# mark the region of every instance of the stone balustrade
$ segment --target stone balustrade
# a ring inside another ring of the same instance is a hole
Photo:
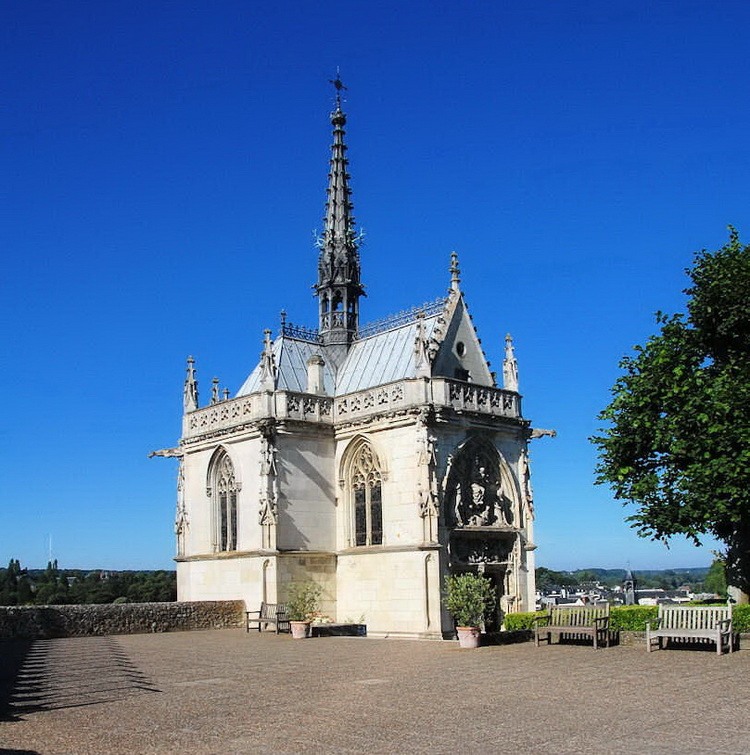
[[[429,404],[439,407],[447,407],[460,412],[468,411],[498,417],[521,418],[520,396],[516,392],[443,378],[436,378],[430,381],[422,379],[407,379],[338,397],[334,400],[330,396],[284,391],[262,392],[219,402],[186,415],[184,438],[188,439],[249,424],[273,416],[277,421],[292,420],[329,424],[357,419],[368,416]]]

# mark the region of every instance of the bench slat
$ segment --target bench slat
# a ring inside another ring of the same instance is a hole
[[[609,648],[609,604],[601,606],[577,606],[565,607],[555,606],[551,607],[546,615],[535,620],[536,627],[535,636],[535,642],[538,647],[541,639],[546,639],[549,645],[553,634],[560,637],[564,634],[584,636],[592,636],[594,648],[598,648],[601,639]]]
[[[257,623],[259,633],[264,625],[273,624],[277,634],[281,631],[290,631],[290,626],[285,604],[275,604],[262,602],[259,611],[246,611],[246,632],[250,632],[250,625]]]
[[[647,624],[646,637],[647,652],[651,652],[655,641],[660,649],[663,639],[679,639],[688,640],[702,639],[714,642],[717,648],[717,654],[721,654],[725,645],[729,652],[733,652],[732,631],[732,606],[673,606],[659,605],[656,627],[652,630],[651,623]]]

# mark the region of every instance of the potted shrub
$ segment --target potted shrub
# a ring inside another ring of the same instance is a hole
[[[291,583],[288,592],[288,598],[286,603],[287,613],[290,623],[292,637],[298,639],[308,637],[311,620],[318,610],[322,591],[322,587],[314,582]]]
[[[474,573],[447,576],[445,580],[445,604],[447,609],[453,616],[457,626],[457,631],[460,648],[475,648],[479,646],[480,629],[485,613],[493,606],[495,599],[495,590],[489,579]]]

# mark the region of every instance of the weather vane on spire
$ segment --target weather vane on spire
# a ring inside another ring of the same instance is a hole
[[[336,105],[339,109],[341,105],[341,91],[348,89],[343,83],[341,79],[340,74],[339,68],[337,65],[336,78],[328,81],[333,84],[336,90]]]

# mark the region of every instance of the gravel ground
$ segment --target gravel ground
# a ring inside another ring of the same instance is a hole
[[[231,629],[181,633],[0,642],[0,752],[85,755],[89,753],[438,753],[748,753],[744,723],[750,700],[750,651],[719,657],[712,651],[673,649],[647,654],[643,645],[600,649],[574,644],[535,647],[531,643],[460,650],[456,643],[335,637],[294,641],[288,636]]]

